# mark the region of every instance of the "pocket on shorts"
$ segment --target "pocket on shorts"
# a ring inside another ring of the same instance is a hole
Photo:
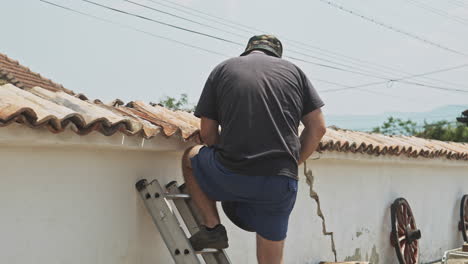
[[[261,194],[262,200],[266,201],[275,202],[282,201],[293,194],[291,193],[297,192],[297,181],[291,178],[284,176],[264,176],[268,177],[264,183],[261,188],[263,193]]]
[[[290,192],[297,192],[298,190],[298,180],[296,180],[291,178],[287,179],[289,180],[288,187]]]

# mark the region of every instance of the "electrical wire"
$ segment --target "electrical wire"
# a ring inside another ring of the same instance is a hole
[[[230,20],[201,11],[197,9],[185,6],[169,0],[147,0],[147,1],[191,15],[200,18],[226,26],[235,28],[244,32],[252,33],[267,32],[264,30],[252,27]],[[348,61],[361,66],[366,64],[365,68],[369,65],[380,68],[380,69],[373,68],[372,70],[383,71],[387,73],[394,74],[396,72],[407,75],[411,73],[386,65],[370,62],[362,59],[349,56],[332,51],[323,48],[298,41],[281,36],[282,39],[287,41],[292,46],[296,48],[321,54],[330,57],[338,58],[340,60]],[[461,86],[464,85],[429,77],[423,77],[420,79],[424,79],[438,82],[450,85]],[[318,60],[327,61],[325,59],[315,56]],[[162,2],[169,3],[178,7],[171,6]],[[298,52],[294,52],[297,54],[302,54]],[[208,16],[208,18],[203,16]]]
[[[51,2],[44,0],[38,0],[47,4],[78,14],[98,20],[115,25],[129,29],[138,32],[148,35],[152,37],[165,40],[185,46],[199,50],[216,55],[224,57],[230,57],[230,55],[225,54],[194,45],[183,42],[159,35],[146,31],[133,27],[123,24],[110,20],[96,16],[83,12],[67,7]]]
[[[262,31],[258,29],[253,27],[244,25],[239,23],[235,21],[229,20],[228,19],[217,16],[192,8],[187,7],[181,4],[173,2],[174,1],[164,0],[159,0],[161,1],[169,3],[183,8],[192,10],[197,13],[223,20],[233,25],[235,25],[245,29],[250,30],[250,32],[260,32]],[[153,0],[147,0],[154,3],[157,3],[157,1]]]
[[[170,27],[191,33],[199,35],[218,40],[237,45],[241,45],[243,44],[223,38],[215,36],[209,34],[194,30],[183,27],[168,23],[143,16],[119,9],[104,5],[93,1],[87,0],[80,0],[109,10],[128,15],[140,18],[141,19],[153,22],[162,25]]]
[[[331,63],[340,66],[346,67],[352,69],[356,72],[361,71],[357,74],[364,74],[369,77],[373,77],[376,75],[375,72],[368,71],[368,70],[356,67],[355,66],[334,61],[324,58],[304,53],[293,49],[289,49],[289,52],[300,55],[315,59],[321,61]],[[210,28],[214,28],[220,31],[233,35],[239,36],[244,38],[246,36],[235,33],[231,31],[227,31],[223,29],[217,28],[189,19],[167,12],[157,9],[138,3],[134,2],[130,0],[122,0],[131,3],[150,10],[157,12],[162,13],[194,23],[203,26]]]
[[[109,10],[128,15],[167,26],[177,29],[196,34],[208,37],[230,43],[238,45],[242,45],[242,44],[229,40],[208,34],[186,28],[163,22],[156,20],[143,16],[114,8],[104,5],[88,0],[80,0],[100,7],[101,7]],[[312,62],[307,60],[300,59],[295,57],[287,56],[287,58],[326,68],[337,70],[345,72],[357,74],[381,79],[385,79],[387,83],[387,81],[396,81],[384,77],[371,75],[364,73],[353,71],[347,70],[342,68],[324,64]],[[468,91],[459,89],[454,89],[437,86],[429,85],[413,82],[405,82],[405,83],[423,87],[446,90],[451,91],[455,91],[468,92]],[[323,92],[328,92],[340,90],[349,89],[360,88],[365,86],[369,86],[378,83],[372,83],[363,85],[331,90],[326,90]],[[39,0],[49,4],[53,3],[43,0]],[[56,3],[52,5],[58,6]],[[396,80],[402,82],[404,81],[398,80]],[[65,8],[69,10],[69,8]]]
[[[355,88],[358,90],[364,93],[374,94],[377,95],[382,96],[395,98],[399,100],[404,100],[409,102],[413,102],[420,101],[420,98],[412,98],[395,95],[373,90],[371,90],[363,88]],[[330,81],[318,78],[313,78],[312,80],[337,86],[342,87],[348,87],[350,86],[346,85]],[[319,92],[321,92],[320,89]]]
[[[369,83],[353,86],[349,86],[341,88],[324,90],[320,91],[323,93],[340,91],[360,88],[375,85],[387,83],[398,82],[410,84],[418,86],[422,86],[435,89],[444,90],[463,92],[468,93],[468,90],[464,90],[455,88],[451,88],[436,86],[428,85],[414,82],[406,81],[405,80],[432,74],[437,73],[463,68],[468,66],[468,64],[464,64],[456,66],[423,73],[410,75],[396,79],[390,79],[386,81]]]
[[[201,12],[197,10],[174,2],[161,0],[162,1],[170,3],[174,5],[181,6],[179,7],[175,7],[156,0],[146,0],[148,1],[158,5],[178,11],[195,17],[203,19],[208,21],[213,22],[236,29],[236,30],[252,34],[257,32],[259,31],[254,31],[245,29],[241,27],[236,26],[231,23],[227,23],[219,22],[226,20],[223,18],[214,16],[209,14],[201,15],[196,14],[196,12],[192,11],[186,11],[189,10],[194,10],[199,12]],[[214,19],[205,17],[205,16],[214,17]]]
[[[452,0],[448,0],[447,3],[454,5],[452,6],[461,7],[466,7],[464,3],[460,1]]]
[[[209,28],[226,33],[239,37],[244,37],[244,35],[240,35],[240,34],[222,29],[203,23],[190,19],[165,11],[158,9],[136,2],[129,0],[122,0],[124,1],[150,10],[164,14],[183,20],[199,25]]]
[[[96,19],[101,21],[109,23],[123,27],[142,33],[158,38],[166,40],[180,44],[189,47],[204,51],[212,54],[219,55],[225,57],[232,57],[229,55],[225,54],[214,51],[197,46],[189,44],[159,35],[133,27],[124,24],[118,23],[114,21],[96,16],[83,12],[67,7],[51,2],[44,0],[38,0],[40,1],[47,4],[66,10],[72,12]],[[324,67],[330,67],[332,66],[317,64]],[[336,68],[337,69],[343,70],[345,69]],[[332,69],[335,69],[333,66]],[[82,0],[85,1],[87,0]]]
[[[468,25],[468,21],[463,18],[449,14],[448,12],[444,10],[438,9],[427,4],[426,3],[415,0],[406,0],[410,3],[420,8],[429,12],[437,15],[451,20],[459,23],[464,25]]]
[[[130,12],[115,8],[88,0],[81,0],[81,1],[95,5],[108,10],[131,16],[166,26],[192,33],[218,40],[233,44],[239,46],[243,46],[243,44],[238,42],[223,38],[213,35],[194,30],[168,23],[157,20],[144,16]],[[312,61],[290,56],[284,56],[287,58],[294,60],[321,67],[335,70],[339,71],[346,72],[373,78],[382,79],[388,80],[388,78],[384,77],[363,72],[355,71],[329,65],[321,63],[313,62]]]
[[[420,41],[427,44],[449,52],[460,55],[467,56],[468,58],[468,55],[462,52],[445,46],[417,35],[398,28],[375,19],[361,14],[336,3],[328,0],[317,0],[340,10],[362,19],[397,33],[402,34],[413,39]]]

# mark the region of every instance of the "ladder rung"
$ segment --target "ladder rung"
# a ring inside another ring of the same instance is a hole
[[[174,199],[190,199],[190,195],[186,194],[166,194],[163,196],[167,199],[173,200]]]
[[[220,251],[217,249],[205,249],[201,251],[195,251],[195,254],[208,254],[217,253]]]

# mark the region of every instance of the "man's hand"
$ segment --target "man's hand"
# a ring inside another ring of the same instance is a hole
[[[218,143],[219,137],[219,131],[218,129],[219,125],[217,121],[205,117],[201,117],[201,122],[200,135],[202,142],[208,146],[211,146]]]
[[[319,108],[307,114],[302,118],[302,122],[305,127],[300,136],[301,147],[299,160],[298,165],[302,164],[317,148],[319,144],[321,139],[326,132],[326,128],[324,118],[321,109]]]

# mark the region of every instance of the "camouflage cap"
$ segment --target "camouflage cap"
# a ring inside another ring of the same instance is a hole
[[[242,56],[249,54],[251,51],[256,50],[261,50],[266,51],[277,57],[281,58],[282,56],[283,48],[281,43],[279,39],[272,35],[257,35],[250,38],[250,39],[247,46],[245,50],[241,55]]]

